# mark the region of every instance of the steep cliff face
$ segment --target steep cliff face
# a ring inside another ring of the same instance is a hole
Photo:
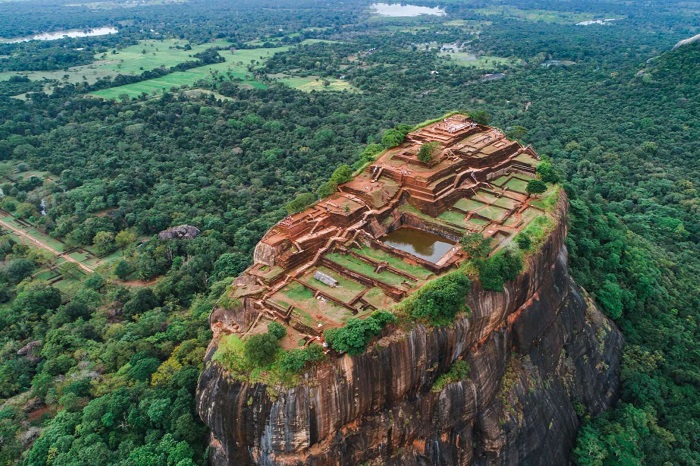
[[[419,325],[406,332],[395,328],[363,356],[337,358],[322,365],[296,388],[278,391],[273,399],[264,385],[243,383],[231,380],[217,363],[209,360],[200,380],[198,406],[201,417],[211,429],[211,460],[215,465],[263,465],[446,464],[566,464],[578,429],[577,410],[597,414],[612,404],[618,392],[621,334],[568,275],[567,252],[564,245],[566,204],[563,198],[558,207],[559,226],[536,255],[530,258],[524,272],[501,292],[484,291],[476,282],[467,300],[473,314],[447,327],[429,328]],[[438,391],[431,390],[437,378],[461,358],[470,365],[469,375],[463,380],[449,384]],[[207,358],[216,350],[214,341]]]

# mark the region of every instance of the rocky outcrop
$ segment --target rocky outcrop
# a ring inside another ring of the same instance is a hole
[[[189,225],[184,224],[178,226],[169,228],[158,233],[158,239],[160,240],[177,239],[175,240],[184,239],[192,239],[200,234],[200,230],[196,227]]]
[[[567,463],[579,424],[577,412],[601,413],[615,400],[619,385],[621,334],[568,275],[567,252],[564,246],[566,203],[563,198],[558,207],[560,225],[539,251],[528,260],[525,271],[501,292],[485,291],[475,282],[467,301],[472,315],[456,320],[452,326],[429,328],[418,324],[409,331],[393,329],[362,356],[336,358],[320,366],[296,388],[271,391],[264,385],[243,383],[230,379],[223,368],[209,359],[199,382],[198,411],[211,430],[211,460],[214,465],[326,465],[393,464],[399,465],[455,464],[554,465]],[[470,366],[469,376],[435,391],[431,388],[440,375],[446,373],[457,359],[464,359]],[[213,341],[207,359],[216,350]]]
[[[700,34],[698,34],[694,36],[680,41],[676,43],[672,50],[674,50],[682,46],[694,43],[700,41]]]

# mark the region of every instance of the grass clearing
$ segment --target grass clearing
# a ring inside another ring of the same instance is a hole
[[[247,68],[249,64],[259,64],[276,53],[286,51],[289,47],[283,47],[236,50],[233,54],[229,51],[220,53],[226,60],[225,62],[193,68],[186,71],[171,73],[162,77],[97,91],[91,94],[100,97],[110,99],[116,99],[123,95],[131,97],[138,97],[143,93],[156,95],[168,91],[173,87],[178,88],[185,85],[191,86],[201,80],[208,80],[221,77],[231,80],[240,79],[244,85],[254,88],[263,89],[268,88],[265,84],[255,79]]]
[[[496,222],[500,222],[507,214],[507,210],[494,206],[487,206],[479,210],[478,214],[489,219]]]
[[[474,13],[484,16],[496,16],[504,18],[511,18],[523,20],[531,22],[541,22],[557,24],[575,24],[579,22],[590,20],[596,17],[591,13],[578,13],[562,11],[535,9],[522,9],[512,6],[503,5],[485,8],[475,9]]]
[[[305,92],[320,91],[344,91],[357,92],[358,90],[351,85],[348,81],[332,78],[322,78],[317,76],[301,77],[291,77],[278,78],[278,81],[283,83],[288,86]]]
[[[445,52],[440,54],[440,56],[448,58],[455,63],[462,66],[470,67],[482,70],[498,70],[523,64],[523,61],[517,58],[511,58],[487,55],[477,56],[468,52]]]

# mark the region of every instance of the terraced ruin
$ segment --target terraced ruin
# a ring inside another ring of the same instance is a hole
[[[459,113],[409,133],[402,144],[386,151],[354,179],[339,186],[337,192],[299,213],[282,220],[265,235],[255,249],[253,265],[234,281],[231,296],[243,311],[233,314],[219,309],[212,313],[212,328],[215,333],[246,335],[265,332],[270,321],[283,322],[289,330],[281,345],[289,348],[322,339],[323,330],[341,326],[351,317],[363,317],[380,308],[388,309],[424,284],[468,259],[458,242],[468,232],[478,232],[490,239],[494,250],[504,247],[532,220],[544,214],[542,206],[525,192],[528,181],[534,179],[539,157],[532,149],[510,140],[498,129],[478,124]],[[417,152],[426,143],[437,143],[431,159],[420,161]]]

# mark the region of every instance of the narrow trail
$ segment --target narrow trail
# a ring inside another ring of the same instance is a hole
[[[89,273],[94,273],[94,270],[86,265],[75,259],[56,250],[45,243],[31,236],[24,231],[0,219],[0,224],[1,226],[10,230],[17,235],[29,240],[31,242],[57,256],[63,258],[67,261],[77,264],[80,268]]]

